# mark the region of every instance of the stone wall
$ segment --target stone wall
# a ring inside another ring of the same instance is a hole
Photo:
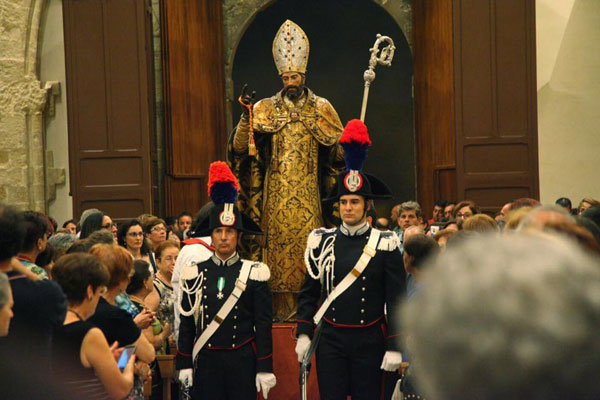
[[[0,200],[24,209],[33,209],[46,212],[46,200],[48,192],[47,177],[51,175],[54,180],[64,181],[64,175],[53,170],[49,175],[45,168],[45,160],[43,130],[43,114],[49,95],[52,89],[50,84],[47,89],[38,79],[38,37],[41,15],[45,5],[45,0],[3,0],[0,4],[0,191]]]

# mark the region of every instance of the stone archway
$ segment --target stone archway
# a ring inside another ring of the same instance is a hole
[[[33,0],[26,2],[14,0],[9,0],[0,3],[0,33],[3,38],[4,53],[0,61],[0,134],[2,138],[0,145],[0,200],[22,209],[46,211],[46,199],[50,197],[55,183],[64,183],[64,170],[60,171],[46,168],[46,158],[43,133],[43,115],[48,99],[52,100],[52,85],[42,85],[38,78],[38,64],[39,60],[38,47],[41,16],[46,6],[46,0]]]
[[[374,42],[376,32],[388,35],[394,39],[397,49],[391,68],[377,67],[377,78],[372,87],[366,121],[375,144],[371,149],[366,169],[388,182],[396,198],[387,202],[381,201],[377,204],[378,215],[385,216],[396,202],[415,198],[415,141],[413,117],[412,78],[412,9],[409,3],[402,1],[389,2],[367,0],[348,2],[342,0],[327,2],[302,2],[297,0],[255,1],[251,8],[246,1],[235,7],[224,4],[227,111],[228,126],[236,125],[239,111],[235,97],[244,83],[257,90],[258,98],[270,96],[281,88],[271,56],[271,41],[280,24],[288,17],[305,29],[311,43],[306,84],[319,95],[330,100],[344,123],[353,118],[358,118],[362,96],[362,74],[368,64],[368,50]],[[244,11],[252,14],[243,14],[240,6],[245,6]],[[369,22],[364,23],[366,14]]]
[[[226,117],[229,132],[233,126],[231,104],[234,98],[232,73],[235,55],[239,44],[246,31],[259,13],[267,8],[278,0],[223,0],[223,36],[224,49],[226,102],[227,106]],[[384,9],[396,22],[402,31],[409,46],[413,50],[413,11],[412,0],[370,0]]]

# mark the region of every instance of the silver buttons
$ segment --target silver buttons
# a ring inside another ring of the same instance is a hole
[[[212,347],[212,344],[210,343],[209,342],[208,347]]]
[[[235,344],[232,344],[231,347],[234,348],[235,348]]]
[[[332,322],[336,322],[336,319],[335,318],[331,319],[334,321]]]
[[[361,302],[365,302],[365,298],[361,298]]]
[[[236,324],[235,326],[234,324],[233,329],[236,330],[237,328]]]
[[[364,280],[366,280],[366,277],[364,276],[361,278]]]
[[[361,309],[361,313],[364,313],[366,311],[363,309]]]
[[[236,317],[234,314],[233,319],[237,319],[237,315]]]
[[[364,320],[360,320],[360,323],[363,324],[364,324]]]
[[[236,339],[236,335],[234,335],[233,334],[232,339]]]
[[[365,287],[362,287],[362,288],[363,293],[366,289]]]
[[[335,307],[332,307],[332,311],[335,311]]]

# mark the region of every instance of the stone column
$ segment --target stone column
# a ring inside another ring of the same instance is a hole
[[[43,112],[48,94],[37,77],[38,57],[37,53],[40,21],[40,17],[46,0],[3,0],[0,5],[0,200],[23,209],[31,209],[44,212],[46,195],[43,129]]]

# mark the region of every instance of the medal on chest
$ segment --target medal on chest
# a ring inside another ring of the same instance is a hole
[[[219,299],[223,299],[224,295],[222,291],[223,291],[225,284],[225,278],[223,277],[219,277],[217,281],[217,286],[218,292],[216,296]]]

